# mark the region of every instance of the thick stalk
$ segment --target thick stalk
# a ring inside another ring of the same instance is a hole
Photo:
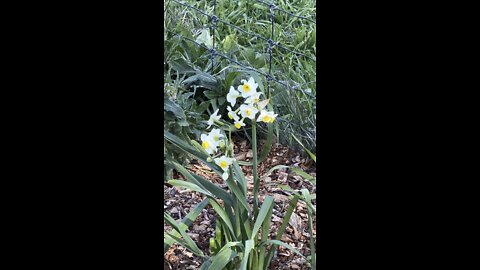
[[[254,199],[253,197],[254,203],[254,216],[256,220],[256,218],[258,214],[258,210],[259,204],[258,197],[259,181],[257,173],[257,148],[256,127],[256,121],[254,118],[252,121],[252,142],[253,162],[253,166],[252,170],[254,183],[253,193]]]

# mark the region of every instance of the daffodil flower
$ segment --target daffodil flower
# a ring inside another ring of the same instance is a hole
[[[257,92],[253,94],[245,100],[245,103],[248,104],[254,104],[258,102],[259,102],[260,98],[259,100],[261,94],[263,93],[261,92]]]
[[[219,158],[214,159],[216,164],[221,167],[224,172],[221,177],[225,180],[228,178],[228,166],[229,166],[233,163],[234,159],[233,158],[229,158],[225,156],[222,156]]]
[[[211,130],[208,136],[211,137],[218,145],[218,143],[220,139],[221,138],[225,136],[219,132],[221,132],[220,129],[212,129],[212,132]]]
[[[236,102],[236,99],[241,96],[239,92],[235,90],[233,86],[231,86],[228,94],[227,95],[227,101],[233,106],[231,107],[235,106]]]
[[[252,119],[252,120],[254,119],[256,114],[258,113],[258,109],[257,109],[251,105],[246,105],[244,104],[240,106],[240,112],[242,116],[242,117]]]
[[[247,98],[251,96],[256,93],[256,90],[258,86],[258,84],[256,84],[253,78],[254,77],[250,77],[249,81],[243,80],[240,81],[244,84],[239,86],[238,87],[238,91],[241,93],[242,97]]]
[[[201,137],[202,143],[201,145],[204,150],[210,155],[214,154],[217,150],[217,142],[213,140],[213,138],[212,137],[205,134],[202,134]]]
[[[274,114],[274,113],[275,112],[271,111],[262,110],[257,120],[258,122],[273,123],[275,119],[278,114]]]
[[[207,129],[211,127],[212,124],[213,126],[214,121],[219,121],[219,120],[221,117],[221,115],[216,116],[218,115],[217,114],[219,110],[218,108],[210,117],[208,121],[207,122],[208,126]]]
[[[234,122],[235,127],[238,129],[239,129],[243,126],[245,126],[245,123],[243,123],[244,118],[240,120]]]
[[[238,121],[239,119],[238,115],[237,115],[236,111],[233,111],[229,105],[227,108],[228,112],[228,116],[229,118],[235,120],[233,121]]]

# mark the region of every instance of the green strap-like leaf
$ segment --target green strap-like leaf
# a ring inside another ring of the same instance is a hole
[[[306,257],[297,250],[291,246],[279,240],[268,240],[261,243],[263,244],[260,245],[273,244],[282,246],[291,250],[297,254],[305,258]]]
[[[292,134],[293,138],[301,145],[310,157],[313,161],[314,160],[315,163],[316,161],[316,155],[314,154],[305,147],[297,137],[296,138],[294,134]]]
[[[188,181],[195,184],[208,191],[212,194],[223,200],[227,205],[231,206],[233,203],[233,199],[231,195],[216,185],[205,179],[189,171],[184,167],[174,161],[169,161],[179,173],[183,175],[186,179]]]
[[[217,255],[211,258],[212,262],[208,269],[209,270],[217,270],[224,269],[225,266],[237,255],[236,252],[232,251],[231,247],[234,246],[241,246],[241,242],[229,242],[221,249]]]
[[[301,192],[303,196],[308,207],[315,213],[316,211],[315,207],[313,207],[313,205],[311,201],[312,201],[309,191],[306,189],[302,189]]]
[[[283,218],[282,224],[281,225],[278,230],[275,238],[276,240],[280,240],[285,231],[291,216],[298,202],[300,196],[298,194],[294,194],[293,198],[290,202],[288,207],[287,212]],[[270,262],[273,257],[274,252],[276,249],[276,245],[272,245],[269,252],[267,256],[266,264],[264,266],[265,269],[267,269]]]
[[[270,208],[269,208],[265,219],[262,226],[262,239],[267,239],[270,228],[271,219],[273,208],[273,203]],[[262,258],[259,261],[258,269],[263,269],[265,261],[264,259],[265,257],[266,248],[265,246],[261,246],[259,252],[259,258]]]
[[[288,166],[284,165],[277,165],[272,168],[263,175],[262,178],[263,179],[270,175],[273,171],[281,169],[289,169],[295,173],[303,177],[304,179],[309,181],[313,183],[314,185],[316,182],[316,178],[308,174],[299,168],[297,167]]]
[[[195,191],[199,192],[208,196],[214,198],[213,194],[212,194],[204,189],[195,184],[186,181],[180,180],[172,180],[168,181],[168,184],[172,184],[170,185],[186,188]]]
[[[272,206],[273,202],[273,197],[269,196],[266,196],[263,202],[253,228],[252,233],[251,239],[253,239],[256,237],[260,227],[264,220],[266,218],[270,208]],[[270,218],[272,217],[267,217]]]
[[[164,213],[164,220],[170,225],[178,232],[180,233],[184,240],[183,241],[177,237],[171,234],[167,233],[166,234],[183,245],[198,256],[204,257],[203,253],[198,247],[195,243],[186,233],[184,229],[180,227],[176,221],[167,213]]]
[[[234,161],[233,163],[234,179],[238,182],[242,189],[244,195],[248,194],[247,193],[247,181],[237,161]]]
[[[212,206],[216,212],[224,222],[229,230],[232,236],[235,235],[233,227],[230,219],[229,219],[227,214],[223,208],[214,200],[210,199],[209,201]]]
[[[247,204],[246,197],[241,191],[237,185],[232,181],[231,176],[226,180],[227,185],[231,191],[232,191],[235,196],[237,200],[244,209],[249,213],[250,213],[250,210]]]
[[[194,223],[192,222],[199,216],[202,211],[208,204],[208,199],[204,199],[203,201],[196,205],[194,209],[184,217],[179,225],[182,229],[187,230],[190,225]],[[174,242],[174,239],[170,237],[171,238],[165,238],[164,241],[164,252],[166,252]],[[177,231],[173,230],[169,232],[169,234],[174,235],[178,237],[180,237],[180,235]]]
[[[241,263],[240,270],[246,270],[248,261],[249,255],[254,246],[254,240],[247,240],[245,243],[245,250],[243,256],[242,262]]]
[[[165,139],[173,144],[183,151],[194,156],[220,175],[224,172],[222,170],[217,164],[213,163],[207,162],[207,158],[210,156],[204,152],[199,151],[194,147],[188,143],[171,133],[165,130],[164,131],[164,139]]]

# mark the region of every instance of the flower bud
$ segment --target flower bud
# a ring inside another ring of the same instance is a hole
[[[225,147],[225,142],[226,141],[222,140],[220,142],[219,140],[219,145],[221,148]]]

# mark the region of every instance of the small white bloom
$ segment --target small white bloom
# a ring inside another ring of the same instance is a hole
[[[221,117],[221,115],[216,116],[218,115],[217,114],[219,110],[218,108],[210,117],[208,121],[207,122],[208,125],[207,129],[211,127],[212,124],[213,126],[214,121],[218,121]]]
[[[274,113],[275,112],[271,111],[262,110],[257,120],[258,122],[273,123],[275,119],[278,114],[274,114]]]
[[[245,123],[243,123],[244,118],[240,120],[234,122],[235,127],[238,129],[239,129],[243,126],[245,126]]]
[[[250,78],[248,81],[248,83],[246,80],[242,80],[240,81],[244,84],[239,86],[238,87],[238,91],[241,93],[242,97],[247,98],[256,93],[256,90],[258,86],[258,84],[256,84],[252,76]]]
[[[254,119],[256,114],[258,113],[258,109],[257,109],[251,105],[244,105],[244,104],[240,106],[240,115],[241,113],[242,117],[252,119],[252,120]]]
[[[245,100],[245,103],[248,104],[254,104],[258,102],[259,102],[260,98],[259,100],[261,94],[263,93],[261,92],[257,92],[253,94]]]
[[[205,134],[202,134],[201,136],[202,144],[201,144],[203,149],[210,155],[214,154],[217,150],[217,144],[213,139],[212,137]]]
[[[241,96],[239,92],[235,90],[233,86],[231,86],[228,94],[227,95],[227,100],[230,104],[231,102],[232,107],[235,106],[236,102],[236,99]]]
[[[227,180],[229,175],[228,176],[228,172],[224,172],[222,175],[223,180]]]
[[[223,133],[222,135],[220,129],[212,129],[212,132],[211,130],[208,136],[212,138],[218,145],[218,143],[220,139],[220,138],[224,137]]]
[[[232,110],[230,106],[227,107],[228,112],[228,116],[229,118],[235,120],[233,121],[238,121],[239,119],[239,118],[236,112]]]
[[[216,158],[214,159],[216,164],[221,167],[224,172],[227,172],[229,166],[233,163],[234,159],[233,158],[229,158],[225,156],[221,156],[220,158]]]

